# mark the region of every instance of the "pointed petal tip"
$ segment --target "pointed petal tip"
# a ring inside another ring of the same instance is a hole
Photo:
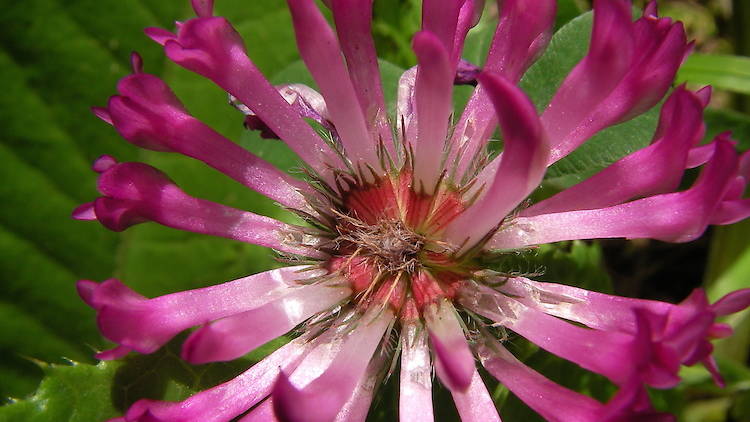
[[[135,51],[134,50],[131,54],[130,58],[131,66],[133,73],[137,74],[139,73],[143,73],[143,60],[139,53]]]
[[[214,0],[191,0],[191,4],[193,9],[198,17],[209,17],[213,16],[213,12]]]
[[[144,33],[150,38],[157,43],[163,46],[168,40],[172,40],[176,38],[175,34],[165,29],[157,27],[148,27],[144,29]]]
[[[99,360],[116,360],[122,358],[128,354],[133,350],[126,346],[117,346],[115,348],[98,352],[93,356]]]
[[[450,390],[461,392],[466,391],[471,384],[475,369],[474,357],[465,338],[465,334],[452,305],[448,302],[444,302],[438,305],[431,305],[426,312],[426,323],[430,340],[435,356],[435,366],[440,379]]]
[[[657,1],[653,0],[649,2],[648,3],[644,9],[643,14],[644,17],[648,17],[657,18],[658,16],[658,8]]]
[[[709,302],[708,297],[704,289],[700,288],[695,288],[683,302],[691,304],[693,306],[700,308],[705,308],[709,306]]]
[[[280,422],[306,422],[304,409],[300,409],[298,399],[302,392],[293,385],[290,380],[285,371],[281,370],[274,385],[271,395],[273,399],[273,405],[274,413]]]
[[[210,354],[210,350],[206,350],[205,347],[201,347],[203,340],[209,329],[210,331],[209,325],[203,325],[195,331],[183,342],[181,350],[181,358],[186,361],[194,365],[207,363],[215,361],[215,359],[211,359]]]
[[[78,294],[85,303],[90,306],[94,308],[93,296],[96,289],[99,284],[93,281],[83,279],[85,280],[79,280],[76,284],[76,289]]]
[[[450,348],[442,342],[435,336],[431,336],[432,345],[436,356],[435,364],[441,379],[450,390],[461,392],[466,391],[471,384],[473,373],[475,368],[473,359],[461,359],[451,356]]]
[[[423,29],[415,33],[412,39],[412,47],[415,51],[419,49],[423,49],[431,46],[435,44],[439,44],[445,48],[436,34],[428,30]]]
[[[713,89],[711,85],[708,85],[696,91],[695,94],[700,100],[704,108],[707,107],[710,101],[712,95]]]
[[[93,170],[98,173],[102,173],[108,170],[117,164],[117,160],[110,155],[102,155],[95,160],[92,166]]]
[[[724,296],[711,306],[718,316],[724,316],[738,312],[750,307],[750,288],[740,289]]]
[[[73,210],[71,214],[71,217],[76,220],[85,221],[92,221],[97,219],[94,209],[94,202],[89,202],[80,205]]]
[[[725,388],[726,384],[725,380],[721,374],[715,359],[713,356],[708,356],[701,362],[711,375],[714,382],[717,386],[721,388]]]
[[[107,108],[105,107],[101,107],[95,106],[90,108],[90,109],[95,116],[105,122],[111,125],[113,125],[113,121],[109,112]]]
[[[341,407],[341,403],[335,398],[311,391],[307,391],[297,388],[283,370],[282,370],[278,376],[271,393],[274,413],[279,422],[329,422],[334,420]]]

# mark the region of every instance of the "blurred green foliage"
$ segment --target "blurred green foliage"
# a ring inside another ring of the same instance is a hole
[[[14,398],[0,410],[0,421],[95,421],[118,415],[138,397],[177,399],[233,376],[274,348],[273,343],[234,363],[193,367],[177,359],[177,341],[151,356],[131,356],[121,361],[95,364],[92,350],[108,347],[96,330],[93,312],[77,298],[74,280],[117,277],[148,297],[222,282],[279,265],[264,248],[171,230],[146,223],[120,234],[110,233],[95,223],[73,222],[68,216],[75,206],[95,198],[95,176],[88,165],[104,152],[123,160],[142,160],[162,169],[190,194],[288,221],[294,217],[222,175],[187,158],[136,149],[119,138],[113,130],[88,112],[91,105],[104,105],[119,78],[127,74],[129,50],[138,50],[144,57],[146,71],[164,77],[191,112],[228,137],[284,169],[298,165],[286,146],[242,129],[242,116],[227,104],[226,94],[209,82],[166,61],[159,48],[141,33],[144,26],[172,27],[172,21],[191,16],[188,1],[112,0],[0,0],[0,72],[5,91],[0,98],[0,256],[0,397]],[[712,387],[705,370],[689,369],[679,390],[653,393],[659,408],[683,414],[688,421],[750,420],[750,371],[747,367],[747,346],[750,342],[750,319],[746,313],[731,318],[738,335],[719,344],[716,350],[730,386],[725,391]],[[310,82],[310,78],[298,59],[291,22],[283,0],[219,0],[216,13],[229,17],[246,41],[248,52],[260,69],[275,82]],[[521,81],[540,110],[567,73],[585,53],[591,24],[591,14],[576,17],[586,9],[586,1],[560,0],[556,35],[548,51]],[[552,168],[541,192],[545,195],[580,181],[620,157],[649,143],[659,111],[653,110],[630,122],[610,129]],[[544,248],[505,261],[528,273],[544,267],[543,278],[609,292],[612,288],[608,274],[602,269],[602,251],[596,243],[573,242]],[[419,26],[418,1],[377,0],[374,29],[381,56],[386,95],[392,106],[399,72],[415,63],[409,39]],[[706,282],[712,297],[749,284],[748,222],[715,231]],[[562,384],[604,400],[612,391],[611,384],[538,349],[522,339],[514,338],[512,350],[544,374]],[[703,55],[689,61],[678,78],[696,84],[714,83],[722,89],[747,93],[750,80],[745,58]],[[710,134],[733,127],[743,149],[750,147],[750,119],[741,112],[713,109],[707,113]],[[483,20],[468,38],[465,57],[480,64],[488,46],[497,10],[490,4]],[[502,387],[487,378],[505,420],[534,420],[536,416]],[[398,387],[389,382],[374,406],[371,420],[394,420]],[[457,418],[446,390],[436,389],[438,421]],[[459,89],[456,102],[465,101],[467,89]],[[671,6],[663,10],[685,11]]]

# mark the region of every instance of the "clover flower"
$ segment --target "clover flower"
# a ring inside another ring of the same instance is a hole
[[[147,221],[273,248],[292,265],[210,287],[146,299],[117,280],[78,282],[80,296],[97,311],[101,333],[119,346],[97,356],[112,360],[130,352],[153,353],[181,331],[197,326],[184,343],[181,357],[192,364],[232,360],[285,333],[295,338],[236,378],[176,403],[140,399],[119,421],[257,421],[364,421],[377,386],[393,367],[400,367],[400,420],[431,421],[433,372],[450,391],[463,422],[501,420],[477,369],[477,362],[545,419],[559,421],[672,420],[651,407],[644,387],[671,388],[679,382],[679,367],[703,363],[721,384],[709,340],[730,335],[731,329],[715,319],[750,306],[750,288],[732,293],[711,305],[700,289],[680,304],[619,297],[492,271],[482,263],[536,245],[564,240],[626,237],[685,242],[699,237],[709,224],[729,224],[750,216],[750,200],[742,198],[750,168],[750,154],[738,155],[728,133],[699,146],[705,128],[701,116],[711,94],[707,87],[694,93],[681,85],[668,94],[652,144],[625,157],[581,183],[530,206],[526,203],[549,167],[604,128],[623,122],[657,105],[668,92],[679,65],[691,48],[681,24],[657,16],[654,2],[633,22],[629,0],[596,0],[590,50],[568,76],[541,115],[516,83],[548,44],[555,13],[555,1],[501,1],[499,23],[483,70],[460,59],[464,37],[477,20],[482,5],[471,0],[424,0],[422,28],[412,39],[418,64],[400,77],[396,117],[387,115],[370,28],[371,1],[331,0],[335,33],[312,0],[288,0],[301,55],[321,91],[302,85],[271,86],[246,55],[242,40],[226,19],[214,16],[211,0],[192,0],[197,17],[177,24],[176,34],[156,27],[145,30],[175,63],[208,78],[230,94],[231,103],[245,114],[245,126],[284,141],[304,162],[308,180],[291,177],[227,139],[191,115],[162,80],[143,72],[140,56],[132,55],[133,74],[122,79],[107,106],[93,111],[130,142],[142,148],[183,154],[201,161],[297,213],[310,224],[301,227],[190,196],[159,171],[143,163],[120,163],[106,155],[94,162],[101,197],[74,210],[74,218],[97,221],[116,232]],[[519,361],[497,338],[498,327],[509,329],[546,350],[611,380],[620,390],[605,404],[556,384]],[[461,117],[451,126],[453,84],[479,82]],[[676,192],[685,169],[703,167],[691,188]],[[488,140],[499,125],[503,151],[490,160]],[[317,121],[322,131],[316,131],[305,119]]]

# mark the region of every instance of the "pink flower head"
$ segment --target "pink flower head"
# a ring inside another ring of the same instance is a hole
[[[192,364],[232,360],[288,332],[294,339],[236,378],[179,402],[137,401],[119,421],[228,421],[243,415],[240,421],[357,421],[365,419],[375,391],[391,364],[400,360],[400,420],[431,421],[433,371],[451,393],[463,421],[500,421],[497,410],[477,371],[477,362],[546,419],[560,421],[610,421],[673,420],[651,408],[644,387],[669,388],[679,382],[679,367],[703,362],[721,383],[709,342],[731,332],[715,319],[750,306],[750,289],[734,292],[711,305],[700,290],[680,304],[625,298],[495,272],[483,267],[484,258],[535,245],[566,240],[625,237],[685,242],[700,236],[710,224],[729,224],[750,216],[750,199],[742,199],[750,169],[750,155],[739,156],[727,134],[699,147],[705,128],[701,117],[711,91],[676,87],[665,100],[653,142],[577,185],[530,206],[524,205],[550,166],[604,128],[626,121],[661,102],[689,48],[681,24],[657,16],[654,3],[634,22],[629,0],[595,0],[591,47],[540,115],[517,83],[548,43],[555,14],[554,0],[506,0],[501,3],[499,23],[483,70],[460,59],[466,32],[477,22],[481,0],[424,0],[422,28],[412,39],[418,64],[401,77],[396,117],[387,114],[370,27],[372,2],[329,1],[336,27],[334,32],[312,0],[288,0],[301,55],[321,92],[302,85],[271,86],[246,54],[242,40],[226,19],[214,16],[211,0],[192,0],[197,16],[179,24],[175,33],[151,27],[146,31],[174,62],[213,81],[230,95],[232,104],[244,114],[245,126],[284,141],[309,168],[310,183],[292,177],[227,139],[191,115],[161,79],[143,72],[140,57],[133,55],[133,74],[123,78],[107,106],[93,111],[130,142],[142,148],[179,153],[201,161],[306,218],[310,226],[293,225],[187,195],[163,173],[143,163],[120,163],[106,155],[94,163],[101,197],[74,210],[74,216],[119,231],[144,221],[265,246],[303,264],[264,272],[219,285],[148,299],[116,280],[78,282],[79,295],[95,310],[102,334],[119,346],[97,356],[102,359],[118,358],[130,352],[152,353],[182,331],[196,326],[183,345],[181,357]],[[548,351],[610,379],[620,390],[605,404],[554,383],[517,360],[492,334],[499,325],[513,331]],[[453,84],[479,82],[456,126],[451,126]],[[499,125],[504,151],[491,162],[484,161],[488,139]],[[686,190],[676,191],[686,168],[702,167],[699,178]],[[303,118],[316,120],[331,136],[321,137]]]

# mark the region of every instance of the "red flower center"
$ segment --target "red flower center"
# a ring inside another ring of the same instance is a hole
[[[352,187],[343,195],[341,208],[334,211],[336,236],[333,242],[333,257],[326,263],[330,272],[340,274],[350,283],[356,295],[355,300],[359,306],[389,305],[405,318],[416,317],[424,306],[441,298],[453,298],[457,288],[471,269],[470,253],[457,256],[458,246],[443,241],[441,235],[446,225],[466,209],[460,193],[442,182],[432,195],[414,188],[411,172],[402,172],[397,175],[382,178]]]

